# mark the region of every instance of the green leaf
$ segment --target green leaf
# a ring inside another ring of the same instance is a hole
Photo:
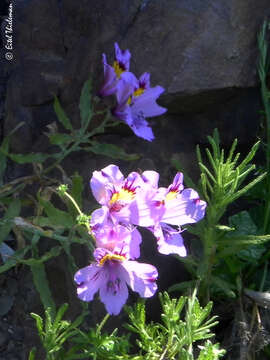
[[[55,133],[51,135],[50,134],[49,139],[51,144],[55,145],[59,145],[68,144],[72,142],[73,141],[73,137],[71,135],[62,133]]]
[[[15,162],[20,163],[18,164],[33,163],[37,163],[37,162],[41,163],[43,162],[51,156],[51,155],[43,153],[32,153],[28,154],[8,154],[9,157]]]
[[[10,138],[8,137],[9,136],[5,137],[1,145],[0,150],[0,185],[3,185],[3,177],[5,172],[6,166],[6,159],[8,152],[9,146],[9,142]]]
[[[32,348],[29,354],[28,360],[35,360],[36,348],[34,348],[36,347]]]
[[[265,247],[261,245],[254,245],[250,246],[246,249],[244,249],[238,252],[237,256],[241,259],[248,263],[257,264],[258,262],[261,258],[264,253],[265,253],[266,247]]]
[[[61,306],[58,310],[56,315],[54,323],[54,327],[57,327],[59,323],[62,319],[64,315],[68,308],[68,304],[66,303],[62,304]]]
[[[28,245],[22,249],[18,250],[6,261],[4,265],[0,266],[0,274],[3,273],[8,270],[20,263],[21,259],[23,259],[27,252],[31,249],[31,245]]]
[[[88,126],[91,120],[93,112],[92,108],[91,99],[91,88],[92,88],[90,79],[89,81],[88,79],[84,84],[81,93],[79,106],[81,119],[82,128],[85,130]]]
[[[128,154],[121,148],[113,144],[103,144],[95,142],[91,147],[87,149],[97,155],[104,155],[110,157],[114,159],[118,159],[130,161],[136,160],[140,158],[141,157],[137,154]]]
[[[205,319],[210,315],[213,306],[213,302],[209,301],[205,307],[200,307],[200,305],[198,299],[196,298],[194,302],[194,308],[196,309],[197,317],[196,322],[198,327],[199,326],[200,326]]]
[[[219,344],[215,344],[213,345],[209,340],[203,345],[205,346],[199,346],[199,347],[201,350],[199,355],[198,360],[217,360],[225,355],[226,351],[222,349],[219,349]]]
[[[228,222],[229,220],[229,224],[232,228],[236,228],[232,235],[242,235],[240,234],[255,235],[257,232],[257,228],[255,224],[247,211],[242,211],[238,213],[230,217],[229,216]]]
[[[227,265],[229,269],[229,273],[235,274],[239,274],[239,273],[243,268],[245,264],[238,258],[237,259],[237,255],[233,254],[234,255],[230,254],[229,256],[223,257],[224,260],[226,265]],[[227,273],[227,268],[226,271]]]
[[[217,286],[217,287],[229,297],[232,298],[236,298],[236,294],[235,294],[234,290],[236,290],[235,285],[231,284],[228,282],[215,276],[212,276],[212,281],[213,285]]]
[[[267,242],[270,241],[270,235],[244,235],[240,236],[229,236],[224,239],[220,240],[219,243],[221,245],[226,245],[234,247],[243,246],[254,244],[262,244]]]
[[[267,174],[266,172],[256,178],[248,184],[231,196],[230,201],[231,202],[235,201],[238,198],[247,192],[254,186],[259,182],[264,179]]]
[[[58,226],[52,224],[49,218],[45,216],[39,216],[33,219],[33,225],[34,225],[42,227],[49,227],[55,229],[57,229]]]
[[[54,318],[56,311],[56,307],[53,299],[52,296],[46,273],[44,264],[40,262],[40,264],[33,265],[31,266],[31,270],[33,278],[34,283],[36,288],[39,293],[41,300],[45,310],[48,308],[51,308],[51,313],[53,318]]]
[[[59,256],[62,250],[62,247],[58,246],[54,246],[56,247],[51,248],[51,250],[47,252],[41,257],[37,259],[36,258],[32,258],[25,260],[21,260],[20,262],[27,265],[32,266],[38,266],[43,263],[54,257],[55,257]]]
[[[18,193],[27,185],[26,183],[22,183],[17,186],[15,186],[9,185],[8,183],[0,187],[0,192],[1,202],[6,203],[10,200],[8,200],[9,198],[7,197],[13,194]]]
[[[67,228],[71,228],[74,224],[74,220],[73,220],[71,215],[68,213],[59,209],[55,208],[52,203],[41,198],[39,198],[40,205],[41,204],[44,208],[45,212],[48,217],[53,225],[56,225],[63,226]]]
[[[37,314],[33,313],[29,314],[34,318],[36,322],[36,326],[38,330],[39,336],[42,337],[43,333],[43,321],[42,317]]]
[[[246,157],[238,166],[240,172],[242,172],[242,171],[246,166],[251,161],[255,155],[260,145],[260,141],[256,142],[258,143],[255,143]]]
[[[173,285],[169,287],[168,291],[170,292],[177,291],[184,291],[188,289],[194,288],[197,282],[196,280],[192,280],[188,281],[184,281],[180,283],[176,284]]]
[[[68,130],[73,131],[73,128],[69,118],[67,116],[59,101],[57,97],[55,97],[54,100],[54,109],[58,119],[64,127],[64,128]]]
[[[13,220],[13,218],[19,215],[20,213],[21,207],[21,203],[19,199],[13,199],[13,200],[10,204],[4,216],[1,220],[0,235],[0,245],[7,237],[12,229],[14,225]]]

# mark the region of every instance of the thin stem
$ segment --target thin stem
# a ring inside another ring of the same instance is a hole
[[[61,163],[63,159],[67,156],[80,144],[81,140],[78,140],[73,143],[73,144],[69,149],[65,149],[62,153],[62,154],[56,161],[43,171],[43,174],[47,174],[48,173],[53,169],[59,164]]]
[[[203,273],[199,274],[201,279],[200,290],[200,297],[205,305],[210,301],[210,286],[212,274],[212,270],[216,255],[216,247],[215,243],[216,235],[215,226],[217,225],[218,221],[214,214],[216,213],[215,208],[213,208],[213,212],[208,212],[207,216],[207,220],[205,224],[205,228],[203,232],[202,239],[204,249],[203,254],[202,266],[201,269]]]
[[[260,60],[258,70],[260,80],[261,84],[261,95],[265,112],[266,122],[266,134],[267,138],[266,157],[266,169],[268,174],[270,174],[270,113],[269,94],[269,90],[266,83],[267,67],[268,48],[266,40],[266,27],[267,25],[265,21],[263,25],[258,38],[259,49],[260,51]],[[270,213],[270,180],[268,175],[266,182],[266,192],[265,207],[263,227],[264,233],[266,233],[268,229],[269,225]]]
[[[99,334],[100,334],[103,327],[107,321],[110,316],[111,315],[107,313],[99,325],[98,325],[96,333]]]
[[[76,209],[80,215],[84,215],[83,214],[78,205],[72,196],[66,192],[64,192],[64,195],[68,197],[69,199],[73,204]]]
[[[268,261],[266,261],[264,265],[264,269],[262,279],[260,285],[259,291],[262,292],[265,284],[267,274],[268,266]]]

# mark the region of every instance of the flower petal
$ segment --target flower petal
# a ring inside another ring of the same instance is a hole
[[[111,182],[116,185],[120,185],[124,179],[124,177],[122,173],[119,169],[119,167],[113,164],[111,164],[101,170],[102,175],[110,182]]]
[[[99,92],[100,95],[104,97],[107,96],[111,95],[115,93],[116,93],[117,87],[117,77],[114,68],[108,64],[107,65],[106,55],[104,54],[102,55],[103,59],[104,77],[104,79],[103,84]]]
[[[98,291],[103,281],[103,278],[101,268],[100,268],[94,264],[93,264],[79,270],[75,273],[74,280],[78,285],[77,289],[77,293],[79,298],[84,301],[92,301],[95,293]]]
[[[93,194],[97,201],[102,205],[106,204],[110,200],[112,193],[115,189],[115,187],[120,187],[124,179],[124,177],[120,170],[118,166],[111,164],[106,167],[100,171],[94,171],[91,179],[90,180],[90,186]]]
[[[165,211],[161,219],[162,222],[167,223],[173,225],[178,225],[178,226],[190,223],[194,223],[197,222],[203,218],[205,214],[205,209],[207,205],[204,201],[200,200],[198,194],[195,190],[191,189],[185,189],[173,199],[165,201]]]
[[[161,217],[162,218],[165,211],[165,208],[162,202],[164,196],[162,193],[160,196],[156,189],[150,187],[147,189],[143,188],[139,189],[136,195],[135,201],[131,203],[129,207],[130,213],[130,220],[132,224],[141,226],[145,227],[154,226],[161,221]]]
[[[115,253],[123,255],[128,259],[134,259],[140,257],[140,245],[142,241],[141,235],[138,230],[134,228],[129,228],[125,226],[118,224],[115,225],[108,221],[105,225],[98,227],[97,231],[93,230],[94,235],[96,239],[96,247],[103,248]]]
[[[149,141],[151,141],[155,138],[152,130],[149,124],[145,119],[145,115],[142,111],[135,113],[133,107],[131,107],[132,119],[132,123],[128,124],[133,131],[137,136]],[[127,118],[128,122],[129,118]]]
[[[149,117],[161,115],[167,111],[167,109],[158,105],[156,102],[156,100],[164,90],[165,89],[160,86],[154,86],[156,87],[146,89],[143,94],[134,99],[134,103],[132,106],[132,113],[134,117],[136,113],[137,114],[143,114],[144,117]]]
[[[158,251],[164,255],[175,254],[179,255],[180,257],[184,257],[188,254],[184,245],[184,241],[180,233],[173,228],[166,224],[162,223],[153,229],[149,229],[154,233],[158,241]]]
[[[127,286],[125,282],[125,280],[120,277],[116,277],[115,281],[110,280],[109,273],[106,280],[101,286],[100,291],[100,298],[102,302],[103,302],[108,313],[112,315],[118,315],[120,312],[123,306],[126,302],[128,297],[128,291]]]
[[[126,281],[133,291],[138,292],[141,297],[145,297],[147,298],[153,296],[157,290],[157,286],[156,282],[158,275],[157,269],[152,265],[143,263],[139,263],[136,261],[126,261],[121,264],[122,268],[126,270],[126,273],[123,272]]]
[[[95,198],[98,202],[102,205],[106,204],[109,200],[111,195],[111,192],[106,186],[108,182],[108,178],[104,176],[104,174],[100,171],[94,171],[93,174],[92,178],[90,180],[90,187]]]
[[[139,258],[140,256],[140,245],[142,241],[142,238],[140,233],[135,227],[132,231],[131,229],[131,240],[129,244],[129,257],[127,258],[134,259]]]
[[[105,224],[107,221],[109,214],[109,210],[106,206],[102,206],[102,207],[92,212],[91,217],[90,223],[91,227],[93,227],[97,225]]]
[[[145,184],[149,185],[154,188],[158,188],[159,177],[159,173],[155,171],[150,171],[150,170],[148,171],[144,171],[141,176]]]
[[[150,87],[150,74],[146,72],[142,74],[139,79],[139,87],[145,89],[151,88]]]
[[[168,191],[177,191],[175,192],[182,191],[184,189],[183,182],[183,174],[180,172],[178,172],[175,176],[172,184],[168,187]]]
[[[128,49],[124,50],[121,50],[117,42],[114,44],[115,48],[115,57],[117,61],[123,65],[124,65],[126,71],[130,70],[129,69],[129,64],[131,56],[131,55]]]

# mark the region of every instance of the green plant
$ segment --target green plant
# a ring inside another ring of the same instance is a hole
[[[67,353],[68,351],[65,347],[68,340],[70,340],[81,333],[78,327],[82,322],[87,313],[83,313],[72,323],[68,321],[62,319],[63,316],[67,309],[68,305],[64,303],[59,309],[56,314],[52,314],[51,308],[47,308],[45,311],[45,321],[38,314],[31,313],[32,317],[35,319],[38,332],[40,338],[43,346],[46,352],[46,360],[65,359],[70,359],[73,357],[68,357]],[[34,360],[33,350],[32,350],[29,357],[29,360],[33,358]]]
[[[153,322],[146,323],[145,306],[141,300],[135,306],[126,308],[129,316],[129,324],[125,325],[126,329],[136,334],[139,353],[131,353],[130,333],[118,337],[116,328],[111,334],[102,333],[103,327],[108,318],[107,314],[100,324],[86,332],[79,328],[86,314],[85,312],[73,322],[62,319],[67,309],[67,304],[62,305],[53,319],[50,309],[46,309],[44,321],[38,314],[31,314],[35,320],[39,335],[46,354],[46,360],[63,360],[82,359],[105,360],[141,360],[145,359],[152,360],[163,360],[167,359],[174,360],[218,360],[225,354],[224,350],[220,349],[218,344],[213,344],[209,339],[214,337],[214,333],[210,330],[218,323],[215,315],[209,318],[213,303],[208,303],[205,307],[201,307],[194,291],[192,296],[172,300],[167,293],[159,294],[163,310],[161,315],[162,323]],[[29,360],[35,360],[35,348],[29,353]]]
[[[259,146],[259,141],[255,144],[243,160],[239,161],[240,153],[235,153],[237,140],[234,141],[229,151],[227,157],[221,147],[218,133],[215,129],[213,136],[208,137],[211,149],[206,149],[207,164],[203,159],[199,146],[197,149],[197,154],[198,162],[201,172],[199,187],[201,195],[208,202],[206,217],[200,222],[194,226],[189,228],[189,231],[198,237],[202,245],[202,254],[199,254],[200,260],[195,255],[190,254],[187,258],[181,258],[195,279],[200,279],[200,283],[199,296],[207,301],[209,300],[211,291],[218,289],[228,296],[236,296],[235,291],[237,290],[236,279],[231,282],[223,278],[224,270],[223,266],[224,262],[232,267],[238,262],[233,263],[233,259],[240,259],[239,254],[243,254],[244,249],[249,249],[255,245],[260,245],[270,240],[270,235],[260,235],[252,228],[252,219],[238,215],[238,220],[229,222],[231,226],[219,224],[226,212],[229,205],[245,194],[254,186],[265,178],[266,173],[261,174],[251,181],[247,182],[251,172],[255,169],[255,165],[251,163]],[[173,286],[171,290],[181,289],[192,286],[194,282],[188,282]]]
[[[51,146],[51,152],[44,153],[15,154],[10,152],[9,146],[12,135],[23,123],[19,124],[12,132],[5,137],[0,148],[0,209],[1,213],[0,226],[0,252],[4,262],[0,267],[0,274],[20,264],[29,266],[33,275],[33,280],[45,309],[50,307],[53,317],[55,313],[55,306],[46,275],[45,264],[48,260],[65,252],[69,260],[68,265],[72,275],[76,269],[76,265],[70,250],[73,243],[79,243],[88,246],[91,254],[93,250],[93,246],[89,232],[89,217],[81,213],[83,184],[82,177],[75,173],[71,179],[66,173],[62,165],[63,160],[73,152],[86,151],[95,154],[99,154],[125,160],[135,160],[139,156],[135,154],[128,154],[118,146],[111,144],[100,144],[97,140],[97,136],[104,133],[107,129],[119,123],[112,119],[110,111],[106,107],[102,110],[97,110],[99,99],[92,96],[91,81],[87,80],[82,89],[79,103],[80,119],[80,125],[77,129],[73,127],[72,123],[56,97],[54,101],[54,108],[59,124],[50,124],[48,136]],[[8,159],[18,164],[33,164],[33,174],[5,183],[4,176]],[[53,240],[56,244],[48,249],[46,253],[40,253],[39,241],[45,238]],[[66,210],[60,210],[55,204],[56,199],[55,194],[60,195],[66,206]],[[66,191],[58,191],[57,188],[62,180],[69,183],[71,194]],[[12,249],[5,243],[5,247],[1,246],[8,237],[14,238],[17,244],[16,249]],[[96,127],[92,127],[92,120],[96,115],[101,119]],[[36,196],[29,185],[34,185],[37,190]],[[7,256],[3,249],[8,249],[11,256]],[[58,125],[62,127],[63,131],[58,130]],[[23,214],[28,214],[27,218]]]
[[[137,342],[140,349],[140,359],[155,360],[167,359],[174,360],[178,359],[185,360],[203,359],[212,360],[221,358],[226,351],[219,349],[218,343],[214,345],[208,339],[215,335],[210,330],[218,323],[215,315],[208,320],[212,307],[212,302],[209,302],[205,307],[201,307],[194,291],[192,296],[188,297],[181,296],[179,299],[171,299],[167,293],[160,294],[160,299],[162,307],[162,315],[161,313],[162,324],[158,323],[146,323],[145,310],[145,306],[143,302],[138,302],[134,308],[128,308],[130,323],[127,327],[130,331],[135,332],[139,338]],[[181,315],[185,309],[184,316]],[[203,343],[200,342],[204,340],[208,340]],[[199,341],[200,346],[196,348]],[[199,353],[198,348],[201,349]]]

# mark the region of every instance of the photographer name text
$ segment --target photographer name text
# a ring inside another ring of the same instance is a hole
[[[13,52],[12,54],[13,46],[13,7],[11,2],[9,5],[8,13],[8,17],[5,20],[6,23],[5,28],[5,37],[6,41],[5,45],[5,49],[8,50],[5,54],[6,59],[8,60],[12,60],[13,58]]]

